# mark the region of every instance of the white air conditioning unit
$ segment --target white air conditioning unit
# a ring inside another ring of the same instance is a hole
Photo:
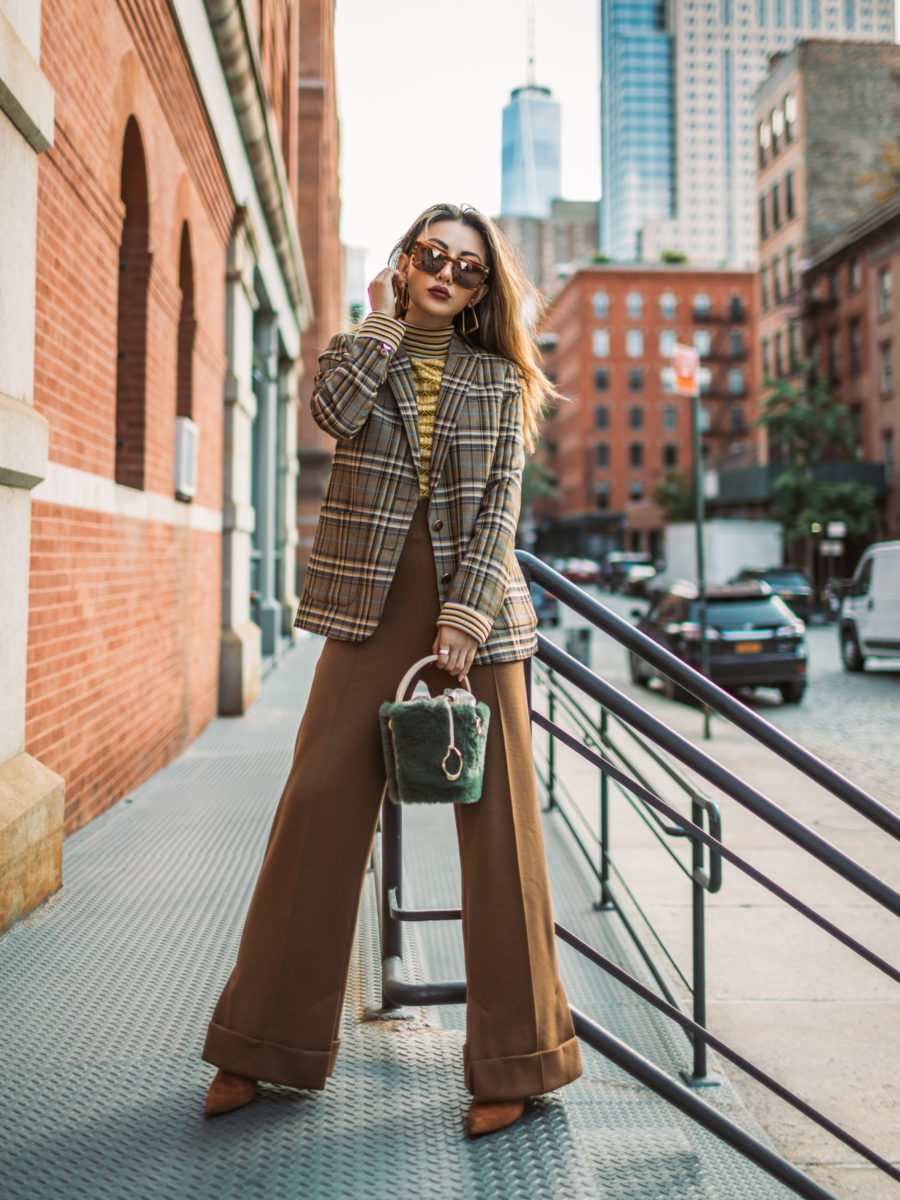
[[[189,500],[195,495],[197,483],[198,425],[190,418],[178,416],[175,422],[175,492],[178,499]]]

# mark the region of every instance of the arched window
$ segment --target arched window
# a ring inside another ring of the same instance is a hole
[[[145,487],[147,303],[151,258],[149,250],[149,212],[146,164],[141,136],[134,117],[129,117],[123,147],[120,197],[125,207],[119,255],[117,337],[115,479],[117,483],[138,488]]]
[[[193,354],[196,326],[194,311],[194,294],[193,267],[189,228],[186,221],[182,227],[179,263],[180,308],[178,326],[176,416],[193,418]]]

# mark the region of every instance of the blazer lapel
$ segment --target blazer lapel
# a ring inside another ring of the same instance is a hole
[[[406,354],[403,350],[399,350],[392,355],[387,374],[387,379],[394,394],[417,469],[420,459],[420,448],[418,434],[418,409],[411,366]]]
[[[468,393],[470,380],[476,364],[477,355],[471,352],[455,334],[452,339],[441,381],[435,416],[430,475],[433,480],[439,476],[456,425],[459,408]]]

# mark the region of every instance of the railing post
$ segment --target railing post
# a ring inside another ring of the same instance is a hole
[[[599,876],[600,890],[599,898],[595,907],[599,910],[608,910],[613,906],[609,891],[610,858],[609,853],[609,783],[606,771],[600,770],[600,818],[599,822],[600,864]],[[601,745],[605,748],[608,729],[608,710],[601,706],[599,731],[601,736]]]
[[[548,731],[548,771],[547,778],[548,800],[548,811],[556,807],[555,786],[555,737],[552,731]],[[554,675],[552,671],[548,671],[548,719],[551,725],[555,724],[555,708]]]
[[[402,809],[385,797],[382,807],[382,858],[381,901],[382,967],[392,958],[402,958],[402,924],[392,916],[390,900],[391,892],[395,892],[398,907],[402,907]],[[382,994],[382,1011],[396,1010],[401,1006],[389,1000]]]
[[[699,881],[703,874],[705,847],[695,836],[692,840],[692,966],[693,1020],[702,1027],[706,1029],[705,917],[705,888]],[[693,1068],[690,1076],[684,1075],[685,1081],[694,1086],[702,1086],[714,1083],[707,1078],[707,1048],[705,1040],[695,1034],[691,1038],[693,1046]],[[705,817],[703,806],[692,799],[691,812],[691,822],[703,828]]]

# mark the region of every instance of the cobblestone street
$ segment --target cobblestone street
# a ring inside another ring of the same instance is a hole
[[[842,668],[835,625],[811,626],[807,632],[809,659],[809,685],[803,702],[798,706],[784,705],[774,690],[764,689],[741,696],[753,709],[890,807],[900,810],[900,738],[896,735],[900,702],[900,661],[870,659],[863,674],[850,674]],[[604,651],[598,645],[602,658],[600,665],[605,677],[617,685],[631,690],[625,654],[616,646]],[[626,617],[640,601],[604,594],[598,597],[618,614]],[[647,695],[640,689],[632,689],[630,695]],[[679,706],[666,703],[667,712]]]
[[[802,704],[794,707],[781,705],[772,693],[761,692],[752,702],[760,713],[893,809],[898,809],[898,779],[900,775],[900,740],[897,736],[898,710],[900,703],[900,664],[895,660],[869,660],[863,674],[849,674],[841,665],[835,625],[809,628],[808,635],[810,667],[810,684]]]

